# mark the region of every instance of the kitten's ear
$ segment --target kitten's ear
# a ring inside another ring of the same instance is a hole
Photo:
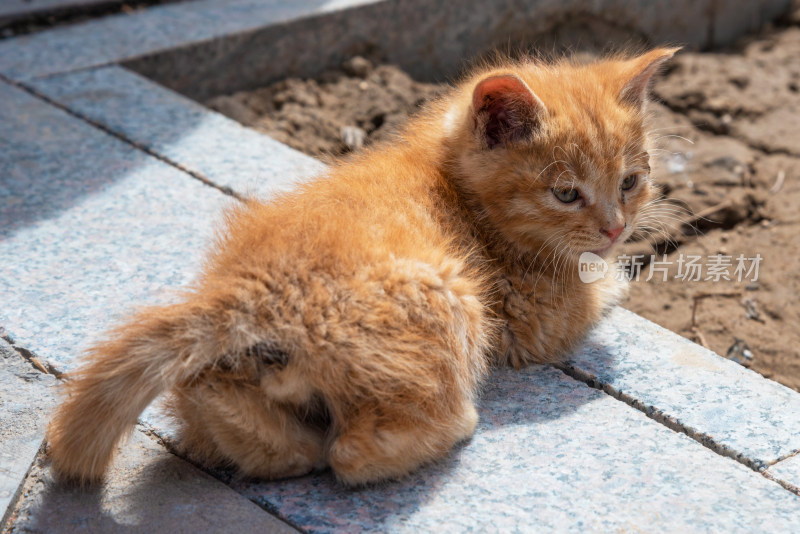
[[[476,134],[484,145],[490,149],[528,137],[539,127],[542,116],[547,112],[545,106],[522,79],[512,74],[503,74],[488,77],[479,82],[473,91],[472,110]]]
[[[643,109],[646,103],[651,80],[660,69],[681,47],[676,48],[659,48],[626,62],[626,68],[625,73],[626,81],[618,96],[620,103]]]

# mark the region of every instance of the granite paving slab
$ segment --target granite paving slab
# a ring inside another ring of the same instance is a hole
[[[123,447],[112,465],[106,483],[100,488],[81,490],[56,483],[49,468],[41,461],[34,467],[25,486],[26,496],[8,526],[9,533],[70,533],[81,532],[150,533],[163,532],[192,534],[218,532],[289,534],[297,531],[238,494],[222,483],[170,453],[150,437],[138,429]]]
[[[60,110],[33,97],[19,89],[0,82],[0,138],[3,144],[0,156],[0,325],[9,331],[19,345],[34,352],[63,371],[73,366],[75,357],[108,326],[132,310],[134,305],[168,301],[174,289],[185,285],[193,279],[223,208],[236,201],[211,187]]]
[[[792,491],[800,495],[800,455],[795,455],[774,464],[764,472],[767,476],[779,482]]]
[[[325,168],[321,162],[227,118],[121,67],[110,66],[32,80],[26,84],[39,93],[84,117],[223,188],[229,188],[242,195],[266,195],[293,187],[297,181],[319,174]]]
[[[18,80],[54,73],[117,62],[128,58],[222,36],[231,33],[245,32],[263,26],[284,23],[291,20],[376,1],[372,0],[294,0],[290,2],[275,0],[198,0],[193,2],[162,5],[131,14],[120,14],[75,25],[59,27],[50,31],[17,37],[0,42],[0,72],[10,78]]]
[[[602,388],[607,392],[632,404],[658,420],[686,432],[708,446],[755,469],[762,469],[800,450],[800,394],[718,355],[623,308],[615,308],[608,318],[593,330],[584,344],[571,358],[565,368],[572,376]]]
[[[621,402],[549,367],[532,367],[522,371],[499,370],[486,386],[479,410],[481,419],[476,435],[444,461],[421,470],[405,480],[362,489],[346,489],[336,483],[329,472],[281,482],[233,483],[232,487],[298,527],[311,532],[623,532],[758,532],[791,532],[800,530],[800,498],[733,459],[720,456],[683,434],[672,431]],[[612,362],[616,344],[597,357]]]
[[[16,501],[23,481],[31,466],[41,445],[45,428],[47,411],[55,404],[54,386],[56,381],[54,376],[40,372],[31,363],[27,361],[4,340],[0,337],[0,526],[7,520],[9,506]]]

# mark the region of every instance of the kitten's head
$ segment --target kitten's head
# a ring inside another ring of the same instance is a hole
[[[465,84],[445,115],[445,123],[457,173],[492,227],[521,248],[536,251],[549,247],[569,256],[577,256],[588,250],[605,256],[614,244],[622,242],[635,230],[642,208],[653,199],[644,111],[651,78],[677,49],[656,49],[639,57],[606,60],[584,65],[564,61],[548,65],[535,62],[510,64],[484,71]]]

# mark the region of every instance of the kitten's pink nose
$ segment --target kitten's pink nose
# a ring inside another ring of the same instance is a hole
[[[620,226],[609,230],[603,229],[599,230],[603,235],[607,236],[613,244],[619,236],[623,231],[625,227],[624,226]]]

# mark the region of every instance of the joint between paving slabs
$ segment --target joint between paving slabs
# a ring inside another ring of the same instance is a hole
[[[800,488],[775,477],[769,472],[768,468],[784,460],[800,454],[800,451],[795,451],[772,462],[766,463],[750,459],[724,445],[717,443],[714,439],[707,435],[693,430],[680,423],[677,419],[669,416],[652,406],[647,406],[635,399],[615,389],[609,385],[600,383],[595,377],[568,364],[556,364],[554,366],[569,376],[605,393],[641,412],[652,419],[672,430],[686,435],[717,454],[730,458],[753,470],[765,478],[778,484],[788,491],[800,496]]]
[[[760,473],[767,479],[780,485],[785,489],[799,496],[800,496],[800,488],[790,483],[780,479],[776,478],[770,473],[767,471]]]
[[[232,491],[239,493],[231,484],[241,480],[237,475],[235,469],[228,467],[220,467],[214,468],[198,462],[178,449],[173,441],[160,435],[157,429],[144,421],[140,420],[135,431],[140,431],[152,439],[165,448],[168,452],[185,461],[193,466],[226,486]],[[262,510],[270,515],[283,522],[300,532],[306,532],[300,526],[296,524],[289,518],[281,514],[278,508],[267,502],[254,497],[248,499]]]
[[[798,456],[800,455],[800,449],[798,449],[783,456],[767,464],[767,467],[771,467],[785,460],[787,460],[793,457]]]
[[[43,439],[33,460],[27,469],[19,485],[9,501],[9,505],[0,519],[0,532],[4,533],[8,532],[8,527],[18,513],[29,490],[38,480],[39,476],[34,476],[34,471],[39,469],[44,465],[46,454],[46,441]]]
[[[39,371],[45,374],[51,374],[57,379],[62,379],[63,373],[53,365],[39,357],[32,351],[16,344],[12,336],[4,333],[0,334],[0,338],[7,342],[11,348],[25,360]]]
[[[150,156],[187,174],[200,182],[240,201],[245,201],[244,197],[228,186],[221,186],[199,173],[154,151],[148,147],[129,138],[86,116],[81,114],[37,91],[23,82],[18,82],[0,74],[0,81],[7,83],[46,103],[51,105],[115,138]]]
[[[255,497],[247,499],[249,500],[265,512],[290,526],[291,527],[301,533],[308,532],[290,519],[280,514],[279,509],[265,500],[256,498]],[[231,488],[234,492],[233,488]]]
[[[596,377],[569,364],[554,364],[555,367],[574,379],[585,383],[590,387],[601,391],[643,413],[648,417],[676,432],[682,433],[719,455],[728,457],[765,476],[765,471],[770,464],[748,458],[727,446],[716,442],[711,436],[694,430],[681,423],[678,419],[665,414],[654,406],[648,406],[636,399],[619,391],[608,384],[600,383]]]

